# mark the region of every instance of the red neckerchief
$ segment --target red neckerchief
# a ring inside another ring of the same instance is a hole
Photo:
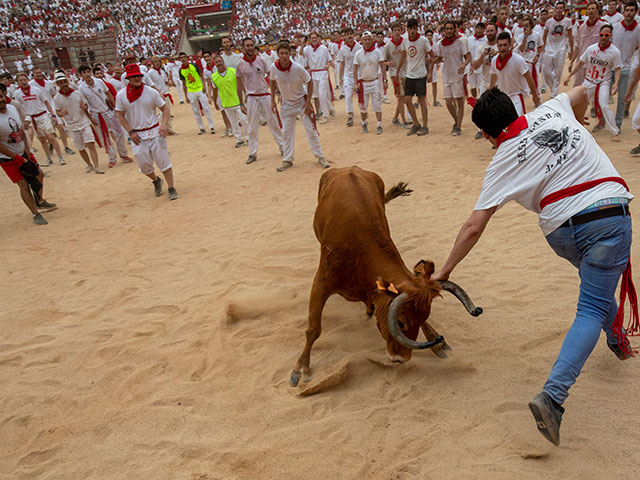
[[[182,69],[186,70],[190,70],[189,69],[190,64],[187,64],[186,68],[185,66],[181,66],[181,68],[179,69],[184,70]]]
[[[637,20],[636,22],[635,18],[628,28],[624,21],[621,22],[621,23],[623,27],[626,31],[633,31],[637,25]]]
[[[478,40],[479,40],[485,36],[483,35],[479,36],[475,34],[474,33],[474,37]]]
[[[364,51],[368,53],[369,52],[371,52],[375,50],[375,44],[371,44],[373,45],[368,49],[364,49]]]
[[[379,42],[376,44],[380,47],[384,47],[385,45],[384,40],[383,42]]]
[[[40,80],[34,78],[34,79],[39,86],[43,88],[45,87],[45,81],[44,79]]]
[[[420,36],[420,34],[418,33],[415,39],[411,40],[408,35],[407,38],[410,42],[414,42],[417,41]]]
[[[404,38],[400,37],[398,42],[395,41],[393,37],[392,36],[391,41],[396,47],[400,45],[403,41],[403,39]]]
[[[290,71],[292,64],[292,62],[291,61],[288,67],[285,67],[287,68],[281,66],[280,61],[281,60],[276,60],[274,63],[277,69],[281,71]]]
[[[351,45],[350,45],[346,43],[344,44],[350,48],[350,51],[352,51],[356,44],[355,40],[354,43]]]
[[[500,22],[496,21],[496,26],[499,28],[503,29],[503,30],[507,28],[506,24],[501,24]]]
[[[498,147],[505,141],[513,138],[517,136],[524,130],[528,128],[528,123],[525,116],[520,116],[502,131],[499,135],[496,140],[497,146]]]
[[[323,44],[319,43],[316,46],[312,45],[311,46],[314,52]]]
[[[545,22],[541,22],[540,21],[539,26],[544,27],[545,27],[546,23]]]
[[[456,36],[455,35],[452,39],[444,38],[441,41],[442,46],[446,46],[444,47],[451,45],[460,37]]]
[[[611,45],[611,41],[607,46],[603,48],[598,42],[598,44],[600,51],[606,51],[609,47]]]
[[[251,65],[257,59],[257,55],[254,54],[254,56],[252,60],[249,59],[246,55],[247,54],[243,54],[243,59],[248,63]]]
[[[9,104],[11,103],[11,98],[10,98],[6,96],[5,95],[6,101],[6,103]]]
[[[61,90],[59,90],[59,93],[66,97],[68,97],[76,90],[74,90],[70,88],[68,92],[69,93],[65,93]]]
[[[596,18],[593,23],[590,23],[588,19],[587,20],[586,22],[587,26],[592,27],[597,23],[599,19]]]
[[[24,95],[29,96],[31,95],[30,86],[28,85],[25,87],[19,87],[22,91]]]
[[[554,15],[553,19],[557,21],[560,21],[564,19],[566,17],[562,16],[560,18],[556,18]]]
[[[512,54],[511,50],[508,55],[507,55],[503,61],[498,54],[496,58],[496,68],[501,71],[507,64],[512,55]]]
[[[339,49],[340,49],[343,43],[343,40],[341,39],[337,42]]]
[[[129,102],[132,103],[138,99],[142,94],[144,89],[144,84],[137,88],[132,87],[130,83],[128,83],[126,89],[126,95]]]
[[[162,69],[161,68],[157,68],[153,67],[158,73],[159,74],[161,74]]]

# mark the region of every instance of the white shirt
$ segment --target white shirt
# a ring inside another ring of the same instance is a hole
[[[54,98],[55,110],[64,110],[68,113],[63,117],[65,121],[65,129],[72,131],[79,131],[89,126],[90,125],[90,121],[85,111],[80,108],[80,104],[87,104],[86,100],[82,93],[75,89],[69,96],[62,95],[61,93],[57,93]]]
[[[353,62],[355,54],[359,50],[363,48],[359,43],[355,42],[351,47],[344,43],[339,52],[339,61],[344,64],[344,77],[353,77]]]
[[[303,50],[303,54],[307,60],[309,70],[313,73],[314,70],[322,70],[326,69],[328,65],[331,61],[331,56],[328,49],[324,45],[320,44],[315,50],[314,47],[310,45],[306,46]]]
[[[613,15],[609,15],[608,10],[602,17],[603,20],[613,26],[618,23],[622,21],[625,17],[620,13],[616,11]]]
[[[472,57],[472,61],[477,60],[478,56],[478,51],[482,52],[481,48],[479,51],[478,47],[485,45],[487,41],[486,36],[483,36],[479,38],[476,38],[475,35],[470,35],[472,36],[467,37],[467,41],[468,49]]]
[[[517,44],[521,43],[522,39],[524,36],[524,29],[521,25],[516,24],[512,27],[513,37],[514,39]]]
[[[29,95],[25,94],[21,88],[17,88],[14,94],[14,99],[20,106],[25,116],[36,115],[42,112],[48,112],[44,102],[49,101],[41,88],[30,86]]]
[[[115,91],[120,91],[124,86],[123,82],[114,77],[109,80],[109,83],[117,90]]]
[[[497,44],[491,45],[485,44],[478,46],[477,57],[478,59],[481,56],[484,50],[489,49],[491,53],[486,56],[482,65],[482,74],[483,80],[488,88],[491,80],[491,66],[493,58],[498,54]]]
[[[119,91],[116,97],[116,111],[124,112],[125,117],[132,130],[136,130],[141,139],[149,139],[159,136],[159,126],[148,130],[139,131],[151,127],[159,122],[156,112],[156,108],[161,108],[166,104],[161,95],[154,89],[147,86],[143,86],[143,91],[140,97],[132,103],[127,99],[126,89]]]
[[[306,87],[311,78],[309,74],[303,67],[296,63],[292,62],[290,69],[283,71],[279,70],[274,63],[270,68],[270,79],[276,81],[284,102],[289,103],[295,103],[304,98],[307,93]]]
[[[640,26],[636,25],[634,29],[630,31],[624,28],[623,22],[619,22],[614,25],[611,40],[614,45],[620,50],[622,64],[620,69],[623,71],[630,71],[633,55],[637,48],[640,47]]]
[[[250,63],[243,58],[238,63],[236,69],[236,76],[242,80],[247,95],[254,94],[260,94],[269,93],[269,87],[265,80],[267,72],[266,66],[263,59],[260,56],[256,55],[252,63]]]
[[[0,113],[0,143],[15,155],[22,155],[25,151],[25,147],[22,128],[22,123],[17,109],[13,105],[7,104],[5,113]],[[0,158],[8,158],[1,154],[0,154]]]
[[[528,63],[533,63],[538,51],[539,47],[543,46],[542,38],[537,33],[532,31],[530,35],[526,37],[523,35],[520,44],[522,41],[526,42],[524,51],[521,51],[519,47],[520,45],[515,49],[517,53],[523,57]]]
[[[277,60],[277,55],[275,51],[269,50],[268,51],[264,51],[261,55],[264,60],[268,71],[273,63]]]
[[[398,73],[397,67],[401,59],[402,55],[406,50],[404,39],[401,38],[399,46],[395,44],[391,38],[386,44],[383,51],[383,57],[385,61],[389,62],[389,72],[391,76],[406,77],[406,59]]]
[[[451,84],[458,83],[463,81],[463,74],[459,73],[459,68],[464,64],[464,55],[469,54],[467,43],[460,37],[455,39],[451,45],[443,46],[442,41],[435,45],[434,52],[437,56],[443,58],[443,66],[442,70],[445,84]]]
[[[542,38],[544,33],[545,25],[541,25],[540,22],[533,27],[533,31],[538,34]]]
[[[94,84],[93,86],[89,86],[86,82],[82,82],[79,86],[78,90],[82,93],[86,100],[92,114],[101,114],[107,112],[109,108],[106,101],[107,97],[106,93],[108,90],[103,80],[98,78],[93,78]]]
[[[242,57],[242,55],[234,52],[228,55],[227,54],[223,52],[221,55],[225,62],[226,67],[229,68],[236,68],[236,66],[238,62]]]
[[[427,69],[425,61],[427,54],[432,50],[428,40],[425,36],[419,35],[414,41],[410,40],[408,36],[404,39],[404,44],[407,54],[406,62],[407,66],[406,78],[415,79],[425,78],[427,75]]]
[[[545,53],[550,54],[560,53],[565,51],[566,41],[568,33],[572,26],[570,18],[564,17],[560,20],[556,20],[554,17],[548,19],[545,25],[545,29],[548,33],[546,38]]]
[[[591,189],[548,205],[541,212],[539,204],[545,196],[571,186],[600,178],[620,176],[607,156],[587,130],[575,119],[568,95],[563,93],[543,104],[532,112],[525,115],[529,126],[517,136],[501,143],[486,171],[481,191],[475,209],[482,210],[502,206],[512,200],[539,215],[539,225],[545,235],[551,233],[565,221],[598,200],[611,197],[634,198],[622,185],[612,182],[603,183]]]
[[[526,80],[524,76],[529,70],[529,66],[521,56],[512,52],[511,56],[502,70],[498,70],[497,66],[498,54],[493,58],[491,64],[491,74],[497,75],[497,85],[500,90],[510,96],[521,94],[526,97],[530,91]]]
[[[595,44],[587,48],[579,60],[585,64],[585,83],[589,82],[593,84],[609,84],[611,77],[611,71],[621,67],[621,57],[620,52],[616,46],[611,44],[605,50],[601,50],[599,44]]]
[[[378,78],[378,73],[380,64],[383,60],[382,54],[379,49],[375,48],[371,52],[366,52],[363,48],[356,53],[353,62],[354,65],[358,65],[358,80],[374,80]]]
[[[147,74],[153,85],[163,96],[169,92],[169,88],[166,84],[168,77],[166,71],[161,67],[159,71],[154,68],[152,68]]]

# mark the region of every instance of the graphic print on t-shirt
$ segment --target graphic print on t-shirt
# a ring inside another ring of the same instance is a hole
[[[556,25],[554,28],[552,35],[562,35],[564,30],[564,26],[562,25]]]
[[[566,147],[569,141],[569,127],[565,127],[561,132],[553,129],[547,129],[542,131],[533,138],[533,141],[535,145],[541,148],[548,147],[555,155]]]
[[[408,47],[407,51],[407,55],[412,58],[416,56],[417,52],[417,50],[415,46],[412,45]]]
[[[15,119],[9,117],[8,123],[12,131],[8,138],[8,144],[18,144],[23,142],[22,132],[18,124]]]

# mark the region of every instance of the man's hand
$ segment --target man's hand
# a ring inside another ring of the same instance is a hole
[[[192,102],[190,100],[187,95],[185,98],[186,103],[189,104]]]
[[[306,100],[304,106],[304,110],[305,114],[310,115],[313,113],[313,109],[310,100]]]
[[[209,105],[213,104],[212,99],[209,97],[207,97],[208,103]]]
[[[444,281],[449,279],[449,274],[446,273],[441,270],[438,270],[431,275],[430,280],[439,281]]]
[[[220,109],[216,101],[214,104],[216,110],[219,111]]]
[[[534,104],[536,107],[540,106],[541,100],[540,96],[537,91],[534,91],[532,95]]]
[[[247,115],[247,110],[245,105],[241,105],[240,108],[242,113],[246,115]]]
[[[461,65],[458,69],[458,73],[460,74],[464,74],[464,71],[466,67],[465,65]]]
[[[569,86],[569,78],[567,78],[563,83],[564,86]]]
[[[277,111],[277,106],[276,99],[272,96],[271,104],[271,108],[274,113]]]
[[[571,73],[573,69],[574,64],[573,61],[571,61],[568,68],[568,72]],[[569,83],[565,83],[565,87],[567,84]]]
[[[165,125],[161,125],[159,131],[159,133],[162,138],[166,138],[168,134],[168,127]]]
[[[611,90],[610,95],[612,96],[616,94],[618,90],[618,86],[617,83],[615,83],[611,86]]]
[[[130,134],[130,137],[134,144],[139,145],[141,142],[141,140],[137,132],[134,132]]]

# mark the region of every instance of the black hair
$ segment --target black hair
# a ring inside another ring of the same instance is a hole
[[[250,37],[246,37],[242,39],[242,43],[243,47],[246,41],[251,41],[255,43],[253,39]]]
[[[613,29],[612,25],[608,24],[602,25],[602,26],[599,31],[601,32],[603,29],[608,28],[610,32],[611,33]]]
[[[632,7],[636,9],[637,10],[638,8],[637,3],[634,1],[629,1],[624,3],[624,8],[628,7]]]
[[[82,74],[82,72],[87,71],[91,71],[91,67],[87,65],[81,65],[78,69],[78,73]]]
[[[478,22],[476,25],[476,27],[479,27],[484,29],[485,28],[485,24],[482,22]]]
[[[508,32],[504,31],[497,35],[497,40],[506,40],[510,41],[511,40],[511,36]]]
[[[413,18],[412,18],[408,20],[407,24],[407,28],[412,28],[416,27],[417,28],[419,24],[417,19]]]
[[[472,120],[474,124],[488,135],[496,139],[502,131],[518,118],[518,114],[510,97],[496,87],[493,87],[482,94],[472,111]]]
[[[94,66],[92,71],[95,75],[96,71],[103,70],[103,67],[99,64],[98,64]]]
[[[184,52],[182,50],[178,55],[179,57],[183,55],[186,56],[188,55]]]

